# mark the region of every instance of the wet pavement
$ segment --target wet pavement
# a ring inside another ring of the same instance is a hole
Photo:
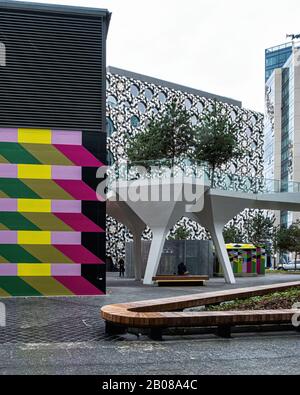
[[[156,374],[246,374],[299,374],[300,336],[295,332],[282,332],[254,334],[235,334],[231,340],[220,339],[212,335],[177,335],[173,337],[166,336],[163,342],[154,342],[143,336],[138,337],[132,334],[115,337],[106,337],[104,323],[99,314],[100,307],[107,304],[184,295],[233,288],[224,284],[223,279],[213,279],[204,288],[162,288],[142,286],[131,280],[121,279],[114,275],[108,275],[108,296],[98,297],[46,298],[29,298],[1,299],[7,309],[7,322],[5,328],[0,328],[0,374]],[[234,287],[242,287],[300,280],[300,275],[284,275],[278,274],[258,278],[238,279],[238,284]]]

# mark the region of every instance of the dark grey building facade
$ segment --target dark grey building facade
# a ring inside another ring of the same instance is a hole
[[[0,234],[0,293],[9,296],[74,295],[100,295],[105,293],[105,237],[106,211],[105,204],[98,201],[96,193],[97,182],[96,171],[106,163],[106,40],[111,15],[107,10],[99,9],[1,0],[0,5]]]

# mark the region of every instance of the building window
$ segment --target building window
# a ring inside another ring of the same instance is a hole
[[[116,97],[112,95],[109,95],[107,99],[107,102],[110,107],[114,108],[116,107],[118,103]]]
[[[186,110],[190,110],[192,106],[192,103],[190,99],[185,99],[184,105],[185,105]]]
[[[143,114],[146,112],[146,106],[143,102],[139,102],[138,107],[139,112]]]
[[[203,106],[202,102],[198,102],[196,105],[196,106],[198,113],[202,113],[204,108],[204,104]]]
[[[147,88],[146,88],[144,93],[145,97],[148,101],[151,101],[153,97],[153,93],[151,89]]]
[[[246,134],[248,138],[251,138],[252,134],[252,129],[248,127],[246,130]]]
[[[192,115],[190,122],[191,120],[191,124],[194,126],[197,125],[198,121],[198,118],[194,115],[193,117]]]
[[[230,116],[233,122],[234,121],[235,121],[237,116],[235,111],[231,111]]]
[[[110,118],[106,118],[106,128],[107,136],[110,137],[111,137],[115,130],[114,124],[113,123],[111,119]]]
[[[138,117],[134,115],[134,116],[131,117],[131,126],[135,128],[136,128],[140,126],[140,119]]]
[[[157,97],[159,97],[159,101],[163,104],[165,103],[167,98],[166,97],[166,96],[163,92],[159,92],[159,96]]]
[[[130,88],[131,95],[134,97],[137,97],[139,94],[139,88],[134,84],[132,84]]]

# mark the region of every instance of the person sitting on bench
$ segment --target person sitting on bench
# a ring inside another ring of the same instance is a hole
[[[187,269],[186,265],[182,262],[178,265],[178,276],[188,275],[190,273],[187,270]]]

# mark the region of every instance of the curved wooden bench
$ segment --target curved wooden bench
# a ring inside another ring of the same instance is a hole
[[[256,296],[261,296],[272,293],[286,290],[300,286],[300,281],[288,283],[229,290],[163,299],[105,306],[101,310],[101,316],[106,322],[107,333],[114,334],[126,332],[128,328],[140,328],[151,329],[155,335],[151,337],[161,338],[161,329],[179,327],[215,327],[219,328],[219,334],[228,337],[230,327],[244,325],[256,325],[290,323],[294,314],[299,314],[300,310],[265,310],[261,311],[195,312],[183,312],[183,310],[195,307],[217,304],[224,302]]]

